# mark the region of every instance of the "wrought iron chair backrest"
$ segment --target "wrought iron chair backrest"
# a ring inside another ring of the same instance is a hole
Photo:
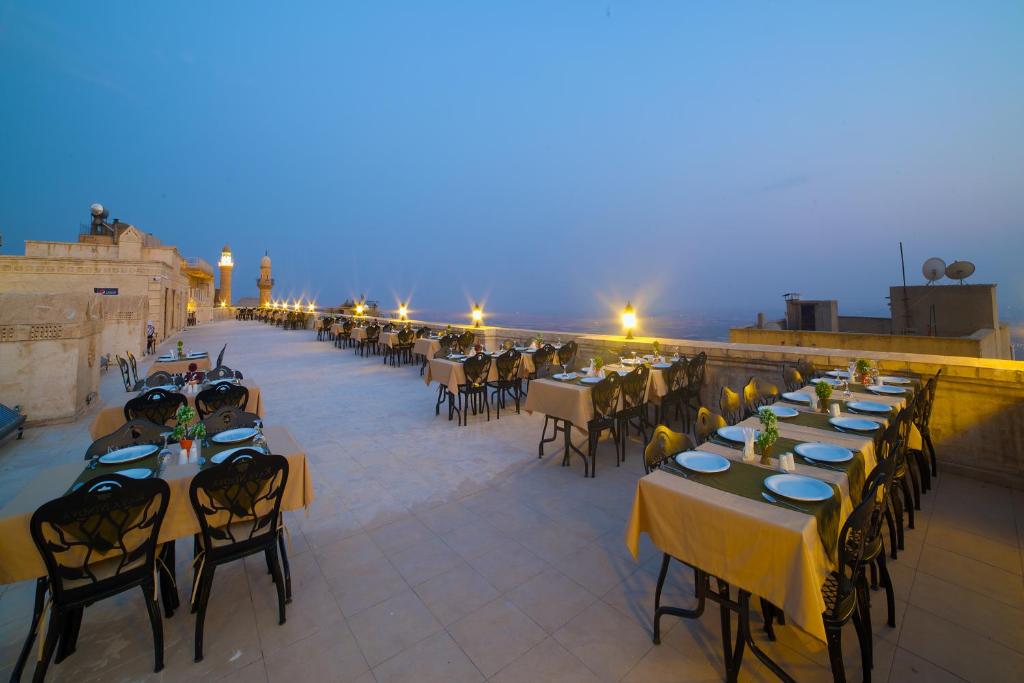
[[[650,368],[646,365],[641,364],[622,378],[621,387],[623,407],[625,409],[631,409],[646,403],[646,391],[650,372]]]
[[[376,324],[372,324],[366,327],[365,340],[367,342],[376,342],[379,338],[380,330],[380,326]]]
[[[226,546],[253,541],[264,541],[267,534],[276,534],[279,528],[280,507],[288,477],[289,470],[287,458],[279,455],[267,455],[253,449],[242,449],[229,456],[223,463],[204,469],[194,476],[189,487],[190,501],[199,522],[203,548],[206,552],[227,551]]]
[[[923,389],[918,393],[922,394],[921,405],[918,415],[918,419],[917,426],[921,429],[927,430],[928,429],[939,377],[941,373],[941,368],[934,377],[929,378]]]
[[[202,391],[195,397],[195,404],[200,418],[204,418],[219,409],[228,406],[244,409],[247,405],[249,396],[248,390],[245,386],[226,383],[222,383]]]
[[[679,360],[672,362],[667,372],[666,382],[670,392],[678,392],[685,387],[688,374],[689,361],[685,358],[680,358]]]
[[[126,391],[130,391],[133,389],[133,385],[130,374],[128,363],[118,355],[115,356],[118,364],[121,375]]]
[[[205,373],[205,379],[208,381],[212,381],[220,379],[233,379],[235,376],[235,372],[227,366],[220,365]]]
[[[696,419],[695,434],[697,439],[698,445],[706,441],[720,428],[726,426],[726,421],[723,416],[713,412],[707,408],[702,406],[698,410]]]
[[[720,399],[719,405],[722,416],[731,424],[737,422],[742,416],[743,409],[739,394],[733,391],[728,386],[723,386]]]
[[[166,391],[161,389],[152,389],[141,395],[131,399],[124,405],[124,413],[126,421],[130,421],[140,418],[144,418],[152,422],[163,425],[174,417],[179,407],[188,404],[185,396],[179,393]]]
[[[398,345],[408,345],[413,338],[414,333],[411,329],[403,328],[398,331],[397,335]]]
[[[503,382],[512,382],[518,379],[522,360],[522,352],[512,349],[503,352],[495,360],[496,365],[497,379]]]
[[[616,372],[611,372],[601,381],[593,385],[591,392],[592,405],[595,419],[610,418],[617,410],[622,387],[622,377]]]
[[[799,369],[792,367],[786,367],[783,371],[783,375],[784,385],[787,391],[796,391],[806,384],[803,376]]]
[[[575,358],[578,350],[578,344],[574,339],[562,345],[556,352],[558,364],[567,366],[571,364]]]
[[[756,413],[761,402],[761,398],[758,391],[757,381],[755,377],[750,377],[747,383],[742,389],[742,401],[745,412],[749,414]]]
[[[689,361],[687,373],[687,385],[688,389],[696,393],[702,389],[705,381],[706,364],[707,354],[702,351]]]
[[[174,376],[167,371],[159,370],[148,375],[144,382],[144,386],[150,388],[168,385],[174,383]]]
[[[217,357],[215,367],[219,367],[223,365],[223,362],[227,344],[225,343],[219,353]]]
[[[431,329],[427,326],[422,326],[416,330],[415,338],[417,339],[422,338],[427,336],[431,333]]]
[[[258,414],[245,411],[237,407],[231,406],[224,406],[202,419],[208,435],[212,435],[227,430],[246,427],[254,427],[262,420]]]
[[[153,572],[159,532],[167,508],[170,495],[169,486],[164,480],[156,478],[135,480],[117,473],[93,478],[71,493],[43,504],[33,514],[30,521],[30,533],[46,567],[54,600],[60,603],[69,591],[89,590],[106,591],[139,579]]]
[[[486,384],[490,369],[492,360],[490,355],[482,353],[478,353],[467,358],[463,364],[467,385],[471,387],[478,387]]]
[[[547,343],[540,346],[533,354],[533,360],[535,369],[539,373],[543,367],[552,362],[555,352],[553,345]]]
[[[646,446],[644,452],[644,460],[645,472],[649,473],[657,468],[665,461],[675,455],[692,449],[691,441],[685,433],[676,432],[663,425],[659,425],[655,429],[650,442]]]
[[[860,565],[878,504],[875,497],[880,479],[868,480],[872,482],[872,488],[866,487],[861,501],[854,509],[841,528],[837,544],[838,560],[836,572],[838,576],[836,605],[843,603],[856,588],[855,583],[858,574],[862,569]]]
[[[817,377],[818,373],[814,366],[808,361],[804,359],[801,359],[797,361],[796,367],[799,372],[805,381],[809,381]]]
[[[468,330],[458,336],[458,345],[462,352],[467,354],[472,349],[475,342],[475,336],[473,332]]]
[[[392,332],[396,329],[394,324],[389,322],[389,323],[384,324],[381,330],[383,332]]]
[[[86,460],[96,456],[104,454],[112,447],[117,449],[140,444],[160,444],[162,440],[162,434],[168,430],[165,425],[155,423],[145,418],[138,418],[127,422],[119,427],[113,432],[97,439],[88,447],[84,456]]]
[[[126,351],[132,375],[132,380],[133,384],[137,384],[139,381],[138,368],[136,359],[130,351]]]
[[[769,382],[758,379],[756,382],[757,389],[760,400],[760,405],[764,406],[773,404],[779,399],[779,390],[777,386]]]

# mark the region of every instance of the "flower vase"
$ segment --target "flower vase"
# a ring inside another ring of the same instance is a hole
[[[760,446],[761,453],[760,456],[760,464],[766,466],[770,466],[771,462],[771,454],[774,444],[770,445],[764,445]]]
[[[819,409],[822,413],[829,414],[830,399],[823,399],[819,401]]]
[[[182,438],[179,442],[181,448],[187,451],[191,451],[192,439]]]

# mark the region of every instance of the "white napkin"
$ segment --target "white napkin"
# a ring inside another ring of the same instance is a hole
[[[744,445],[742,458],[744,462],[750,462],[754,460],[756,456],[754,449],[755,434],[755,430],[751,428],[743,428]]]
[[[179,451],[178,465],[183,465],[188,463],[189,453],[186,449],[182,448]]]
[[[819,410],[819,400],[818,396],[816,392],[810,392],[810,408],[814,411]]]
[[[792,453],[788,452],[787,453],[781,454],[779,458],[779,470],[785,472],[792,472],[796,469],[794,457]]]
[[[829,412],[832,417],[840,417],[840,407],[838,403],[832,403],[829,407]]]

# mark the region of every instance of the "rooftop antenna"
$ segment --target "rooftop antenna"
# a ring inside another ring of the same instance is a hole
[[[901,267],[903,286],[902,290],[903,296],[904,318],[904,328],[903,333],[907,334],[911,333],[913,326],[909,303],[909,299],[906,282],[905,261],[902,240],[899,244],[901,261]]]
[[[961,285],[963,285],[963,281],[972,275],[975,271],[975,265],[969,261],[956,261],[945,268],[945,274],[949,279],[958,280]]]

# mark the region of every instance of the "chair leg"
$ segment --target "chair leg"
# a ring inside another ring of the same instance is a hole
[[[931,464],[931,477],[937,477],[937,466],[936,453],[931,438],[929,429],[922,430],[922,439],[929,452]]]
[[[194,661],[199,663],[203,658],[203,638],[205,617],[211,590],[215,568],[211,565],[204,565],[203,570],[198,578],[199,586],[198,590],[195,629],[195,641],[194,646],[195,650]]]
[[[892,559],[897,559],[897,536],[894,518],[892,513],[891,506],[887,505],[884,513],[890,539],[890,550]]]
[[[278,596],[279,616],[279,625],[283,625],[286,621],[285,592],[284,581],[278,560],[277,546],[272,544],[270,553],[272,558],[274,582],[276,586]]]
[[[885,589],[887,601],[887,622],[890,627],[896,627],[894,588],[889,571],[888,573],[884,551],[876,559],[876,563],[880,574],[881,584]]]
[[[12,671],[11,678],[12,682],[19,681],[36,637],[40,618],[42,614],[48,583],[45,577],[37,578],[34,602],[32,620],[29,631],[24,644]]]
[[[160,559],[163,564],[164,571],[160,571],[160,593],[166,618],[170,618],[180,605],[176,584],[175,569],[175,541],[172,540],[164,544],[159,555]]]
[[[285,541],[283,533],[279,533],[278,538],[279,549],[285,584],[285,589],[286,603],[290,603],[292,599],[292,593],[290,567],[286,549]]]
[[[64,628],[65,616],[64,612],[58,609],[52,609],[50,617],[50,621],[45,635],[42,653],[36,664],[33,674],[33,683],[43,683],[49,663],[53,656],[57,643],[58,639]]]
[[[154,646],[154,673],[160,672],[163,668],[164,664],[164,648],[162,622],[159,607],[155,599],[156,583],[151,579],[141,586],[144,596],[145,603],[150,620],[153,634]]]
[[[904,502],[904,506],[908,516],[908,529],[915,529],[914,497],[908,477],[905,476],[899,480],[902,492],[902,499]],[[910,468],[907,468],[908,473]]]
[[[835,683],[846,683],[841,642],[841,628],[832,628],[826,627],[826,637],[828,648],[831,669]]]

